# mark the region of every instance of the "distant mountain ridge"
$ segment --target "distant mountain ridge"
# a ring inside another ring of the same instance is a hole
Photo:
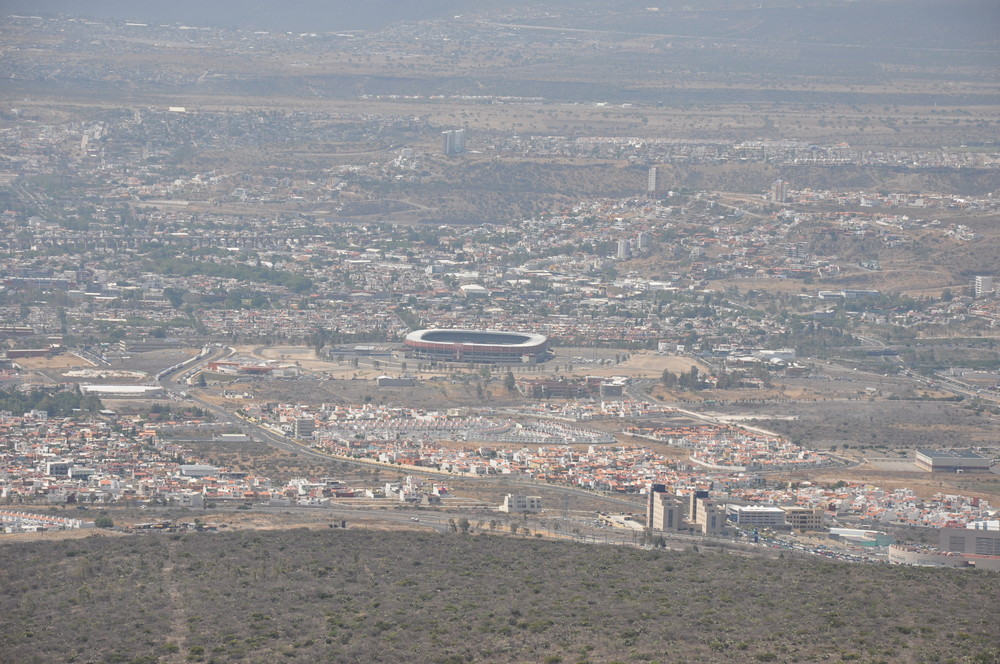
[[[725,39],[744,38],[812,43],[830,42],[885,47],[1000,48],[1000,2],[990,0],[813,0],[792,5],[780,0],[535,0],[343,0],[210,0],[173,0],[169,2],[150,0],[5,0],[0,7],[0,14],[60,14],[107,19],[276,31],[321,32],[348,30],[379,30],[398,22],[446,18],[467,13],[484,13],[514,21],[566,28],[586,28]]]
[[[461,12],[466,3],[456,0],[418,0],[403,2],[396,0],[288,0],[281,2],[258,0],[174,0],[170,2],[122,0],[7,0],[0,9],[2,14],[61,14],[105,19],[130,20],[158,23],[182,23],[191,25],[281,31],[379,30],[395,22],[438,18]]]

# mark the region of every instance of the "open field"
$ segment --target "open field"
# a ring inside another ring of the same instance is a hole
[[[112,368],[142,371],[154,376],[161,371],[196,356],[201,351],[200,347],[183,348],[135,353],[125,359],[117,360],[112,362]]]
[[[623,375],[633,378],[641,377],[646,378],[659,378],[665,369],[677,374],[689,372],[692,366],[697,366],[701,372],[707,368],[702,364],[688,357],[676,356],[663,356],[645,352],[633,353],[623,364],[614,368],[610,375]],[[598,372],[593,375],[603,375]]]
[[[338,375],[347,372],[350,368],[334,361],[327,361],[319,358],[314,349],[299,347],[276,346],[257,349],[250,347],[238,347],[238,351],[246,353],[254,352],[254,354],[264,360],[278,361],[301,366],[305,371],[320,372],[329,372],[333,375]]]
[[[91,368],[95,366],[93,362],[84,359],[76,355],[68,353],[64,353],[51,357],[39,357],[17,358],[16,363],[28,370],[57,369],[63,370]]]
[[[865,464],[856,468],[838,471],[834,473],[825,472],[805,473],[789,479],[797,481],[808,479],[815,482],[828,483],[843,481],[865,483],[888,490],[901,489],[911,489],[919,497],[929,499],[936,494],[945,494],[971,496],[987,499],[993,504],[1000,499],[1000,475],[995,473],[958,475],[946,473],[934,474],[914,469],[909,471],[891,470],[884,470],[877,464]]]
[[[712,549],[660,552],[483,536],[306,529],[181,535],[144,535],[109,541],[103,537],[50,543],[21,543],[0,547],[5,588],[0,643],[10,661],[250,662],[277,659],[290,662],[419,660],[426,662],[738,662],[851,660],[914,663],[950,658],[971,662],[997,662],[1000,630],[982,611],[1000,592],[1000,576],[995,574],[731,556]],[[550,570],[574,570],[574,574],[550,574]]]

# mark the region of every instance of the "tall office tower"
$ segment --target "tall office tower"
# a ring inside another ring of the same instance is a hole
[[[723,533],[725,531],[727,523],[727,518],[725,507],[714,501],[705,497],[694,499],[695,511],[689,518],[703,534],[712,535]]]
[[[781,179],[779,179],[772,183],[770,194],[770,201],[777,203],[785,203],[787,196],[787,182]]]
[[[660,484],[655,484],[650,487],[647,504],[647,527],[660,531],[678,531],[684,526],[682,500],[675,495],[666,492],[664,485]]]
[[[983,297],[983,296],[994,292],[993,277],[991,276],[975,276],[972,280],[972,287],[975,297]]]
[[[696,517],[698,501],[701,500],[708,499],[709,495],[709,492],[705,490],[692,490],[689,495],[689,505],[688,512],[690,520],[694,521]]]
[[[442,151],[444,155],[459,154],[465,152],[465,129],[457,129],[453,130],[447,130],[442,132]]]
[[[647,500],[646,523],[647,527],[652,527],[652,523],[654,510],[654,502],[657,493],[664,493],[666,489],[665,485],[658,483],[654,483],[649,486],[647,494]]]
[[[657,191],[658,185],[658,170],[656,166],[649,167],[647,185],[647,194],[652,195]]]
[[[617,252],[616,257],[622,261],[631,257],[631,242],[628,238],[623,240],[619,240],[617,244]]]
[[[305,439],[311,438],[316,428],[316,423],[314,417],[305,417],[301,418],[296,418],[293,423],[293,434],[296,438]]]

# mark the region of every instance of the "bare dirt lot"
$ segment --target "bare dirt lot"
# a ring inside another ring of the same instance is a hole
[[[39,357],[19,358],[16,360],[17,364],[29,370],[56,369],[64,370],[73,369],[93,368],[96,364],[79,356],[69,353],[63,353],[52,357]]]
[[[704,365],[688,356],[664,355],[648,351],[630,351],[618,349],[600,349],[567,347],[555,349],[554,358],[540,367],[543,372],[555,372],[557,366],[561,374],[568,371],[571,375],[616,376],[624,376],[632,378],[659,378],[664,370],[668,369],[675,373],[683,373],[689,371],[692,365],[698,366],[700,370],[705,370]],[[619,362],[617,358],[627,358]],[[571,371],[566,366],[572,366]]]
[[[829,450],[862,463],[858,467],[808,473],[788,479],[800,480],[805,478],[820,482],[835,482],[839,480],[868,483],[885,488],[911,488],[921,496],[928,497],[936,493],[946,493],[981,496],[993,501],[1000,498],[1000,474],[933,474],[917,470],[912,461],[915,448],[964,448],[982,446],[995,451],[999,423],[997,417],[949,402],[856,399],[809,402],[748,403],[726,407],[719,405],[716,409],[735,412],[737,408],[742,412],[744,421],[784,435],[810,449]],[[746,420],[746,413],[755,413],[759,418]]]
[[[703,372],[707,371],[707,366],[689,357],[682,356],[662,355],[650,353],[637,353],[630,356],[626,361],[612,369],[594,371],[590,375],[606,376],[619,375],[626,376],[630,378],[660,378],[664,370],[668,370],[676,374],[688,373],[693,365]]]
[[[264,348],[246,347],[241,347],[237,349],[241,352],[249,353],[264,360],[280,361],[300,366],[304,371],[316,372],[349,373],[352,367],[333,361],[324,360],[318,357],[314,349],[297,346],[277,346]]]
[[[922,447],[948,447],[995,444],[998,424],[995,417],[941,402],[861,399],[848,401],[793,402],[766,404],[741,404],[741,410],[756,414],[758,423],[810,446],[821,448],[848,443],[853,448],[880,450],[911,449]],[[786,418],[795,415],[794,421]]]
[[[5,544],[23,542],[77,540],[92,537],[120,537],[125,534],[114,530],[95,529],[76,529],[30,533],[13,533],[0,536],[0,544]],[[83,516],[59,513],[58,516],[71,516],[85,519],[92,518],[83,513]],[[32,508],[33,512],[38,511]]]
[[[135,353],[127,357],[112,361],[111,368],[146,372],[147,374],[154,375],[167,368],[196,356],[200,352],[201,348],[191,347],[187,348],[169,349],[164,350]]]
[[[992,473],[977,475],[968,474],[962,475],[918,471],[902,472],[895,470],[882,470],[875,464],[864,464],[856,468],[826,472],[807,473],[794,479],[799,481],[806,479],[821,483],[833,483],[840,480],[852,482],[863,482],[885,489],[911,489],[918,496],[926,499],[938,494],[953,494],[985,498],[995,505],[1000,498],[1000,476]]]

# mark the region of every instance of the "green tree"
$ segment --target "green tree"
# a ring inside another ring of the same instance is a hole
[[[697,366],[692,365],[688,373],[682,374],[679,379],[679,383],[682,388],[689,390],[695,390],[702,389],[703,386]]]
[[[665,387],[670,388],[676,386],[678,380],[677,375],[672,372],[668,369],[664,369],[661,378],[661,382]]]
[[[183,297],[186,292],[186,289],[172,287],[168,287],[163,290],[164,297],[165,296],[174,308],[180,308],[183,302]]]
[[[95,525],[96,527],[109,529],[114,527],[114,523],[110,516],[106,514],[100,514],[95,519]]]

